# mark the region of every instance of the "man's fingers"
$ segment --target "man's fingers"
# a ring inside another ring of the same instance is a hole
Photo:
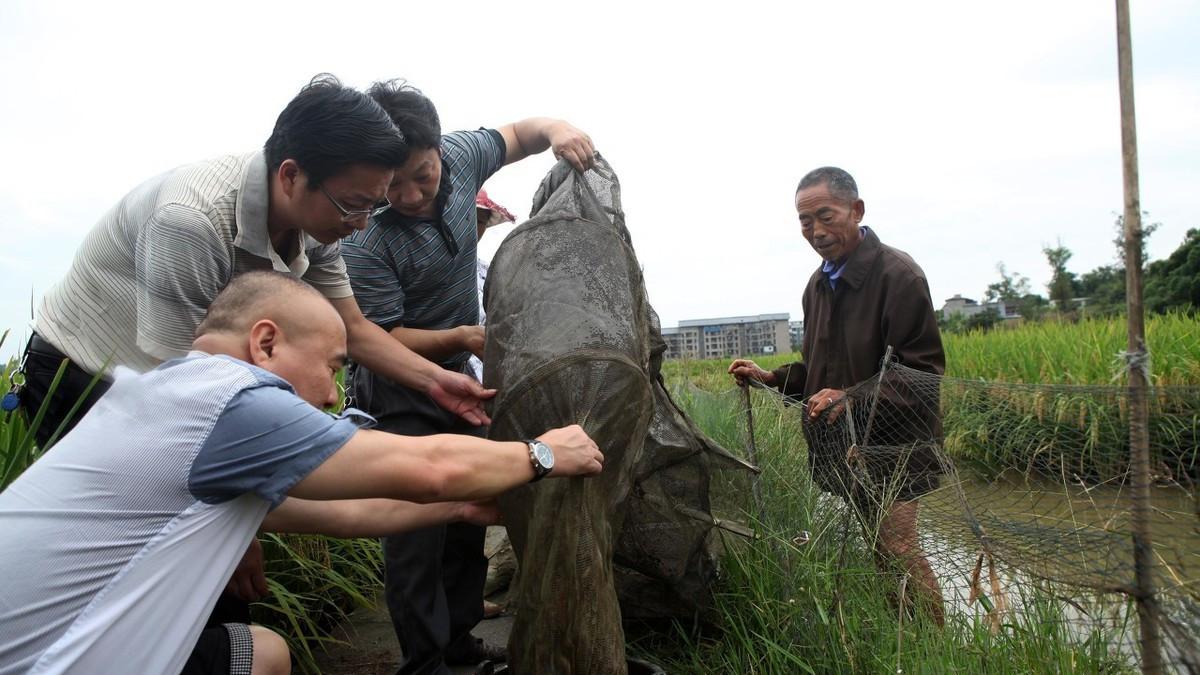
[[[582,153],[572,147],[563,153],[563,158],[567,160],[575,169],[582,173],[588,169],[583,159]]]
[[[584,170],[590,169],[595,163],[595,152],[594,147],[590,138],[584,135],[581,141],[578,151],[581,158]]]

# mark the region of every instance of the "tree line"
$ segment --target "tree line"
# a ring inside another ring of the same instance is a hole
[[[1115,223],[1116,235],[1113,241],[1116,248],[1116,260],[1079,275],[1066,267],[1073,254],[1060,240],[1055,246],[1044,246],[1043,251],[1052,274],[1044,296],[1033,291],[1028,277],[1015,272],[1010,273],[1002,261],[996,266],[1001,279],[988,285],[983,297],[985,303],[1003,302],[1006,307],[1013,307],[1025,320],[1038,320],[1052,316],[1069,319],[1114,316],[1125,313],[1126,303],[1123,216],[1117,216]],[[1143,250],[1142,258],[1145,308],[1148,313],[1185,312],[1191,313],[1200,310],[1200,228],[1188,229],[1182,244],[1167,258],[1148,263],[1144,243],[1162,223],[1152,222],[1142,228]],[[952,333],[976,329],[988,330],[1005,320],[996,309],[990,308],[971,316],[956,314],[941,317],[941,328]],[[1149,213],[1143,212],[1143,222],[1149,222]]]

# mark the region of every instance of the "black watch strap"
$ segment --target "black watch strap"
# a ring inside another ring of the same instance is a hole
[[[534,470],[534,476],[530,482],[536,482],[547,476],[552,470],[551,468],[544,466],[538,458],[535,449],[535,444],[541,444],[541,442],[531,439],[527,439],[523,441],[527,446],[529,450],[529,455],[530,461]]]

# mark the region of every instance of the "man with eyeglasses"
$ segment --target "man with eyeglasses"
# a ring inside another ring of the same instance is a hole
[[[144,372],[189,352],[196,329],[214,298],[236,275],[253,270],[274,270],[300,278],[329,298],[346,326],[351,357],[415,389],[470,424],[487,423],[481,400],[491,394],[471,377],[443,369],[421,357],[364,317],[356,303],[340,253],[340,239],[367,225],[369,217],[385,209],[394,167],[404,164],[410,149],[384,110],[369,97],[324,74],[313,79],[282,111],[263,150],[182,166],[146,181],[121,199],[87,235],[65,278],[45,293],[24,359],[25,387],[18,393],[31,418],[45,407],[37,438],[43,450],[59,426],[68,431],[108,389],[116,366]],[[228,590],[249,602],[267,593],[259,548],[254,544]],[[48,391],[63,358],[70,362],[54,394]],[[244,619],[245,607],[233,602],[234,614]],[[69,412],[84,397],[72,418]]]
[[[217,297],[197,330],[192,352],[141,375],[124,371],[93,412],[0,494],[0,569],[20,573],[20,580],[0,588],[0,675],[35,673],[234,675],[290,673],[287,646],[273,630],[236,621],[206,627],[205,619],[217,593],[257,529],[348,537],[373,536],[463,518],[486,525],[498,517],[494,503],[472,503],[540,478],[593,476],[601,472],[604,456],[579,425],[544,431],[535,441],[502,443],[461,436],[407,438],[360,428],[371,421],[356,410],[336,417],[321,411],[338,401],[334,377],[347,357],[347,334],[339,314],[319,291],[290,275],[264,271],[238,275]]]
[[[417,352],[441,363],[448,372],[469,372],[468,357],[482,354],[485,333],[478,323],[476,251],[477,241],[476,196],[485,181],[502,167],[548,149],[583,172],[594,162],[594,148],[588,135],[565,121],[547,118],[530,118],[496,128],[442,133],[435,105],[418,90],[400,81],[375,83],[367,93],[385,109],[405,136],[412,153],[398,169],[388,190],[392,208],[346,240],[343,253],[353,286],[365,315]],[[449,665],[476,664],[504,653],[469,633],[482,617],[481,599],[488,563],[483,553],[484,529],[467,522],[428,527],[385,539],[385,599],[405,658],[400,674],[445,674]],[[431,405],[426,396],[362,361],[351,376],[355,404],[379,419],[381,430],[421,437],[441,433],[481,433]]]

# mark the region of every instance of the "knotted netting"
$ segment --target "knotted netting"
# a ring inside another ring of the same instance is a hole
[[[1133,539],[1135,498],[1129,448],[1131,390],[1127,387],[999,383],[939,376],[887,362],[879,374],[847,391],[841,404],[813,419],[805,401],[786,399],[770,388],[756,395],[755,416],[785,427],[801,460],[808,462],[814,487],[829,493],[827,517],[843,518],[850,527],[831,529],[876,550],[898,531],[915,530],[917,549],[901,549],[889,594],[904,596],[900,604],[950,620],[985,626],[992,632],[1053,629],[1078,645],[1100,639],[1129,666],[1139,661],[1137,599],[1147,602],[1161,635],[1164,660],[1178,672],[1200,672],[1200,506],[1196,485],[1200,470],[1200,388],[1160,386],[1148,390],[1151,463],[1149,515],[1152,566],[1148,597],[1135,576]],[[730,418],[741,418],[745,409],[735,395],[695,392],[691,395],[721,400]]]
[[[618,180],[608,163],[598,157],[596,166],[582,175],[562,161],[552,169],[535,195],[532,216],[505,239],[492,261],[484,293],[488,321],[484,384],[500,391],[492,405],[489,438],[501,440],[529,439],[552,427],[580,423],[606,455],[604,472],[596,477],[545,481],[513,490],[500,501],[520,569],[512,606],[516,614],[509,644],[509,665],[515,673],[623,673],[627,669],[621,616],[686,616],[704,609],[717,571],[711,534],[714,527],[746,531],[712,516],[709,499],[710,478],[714,465],[747,467],[702,434],[672,401],[658,373],[665,348],[657,318],[647,300],[641,272],[624,220]]]

